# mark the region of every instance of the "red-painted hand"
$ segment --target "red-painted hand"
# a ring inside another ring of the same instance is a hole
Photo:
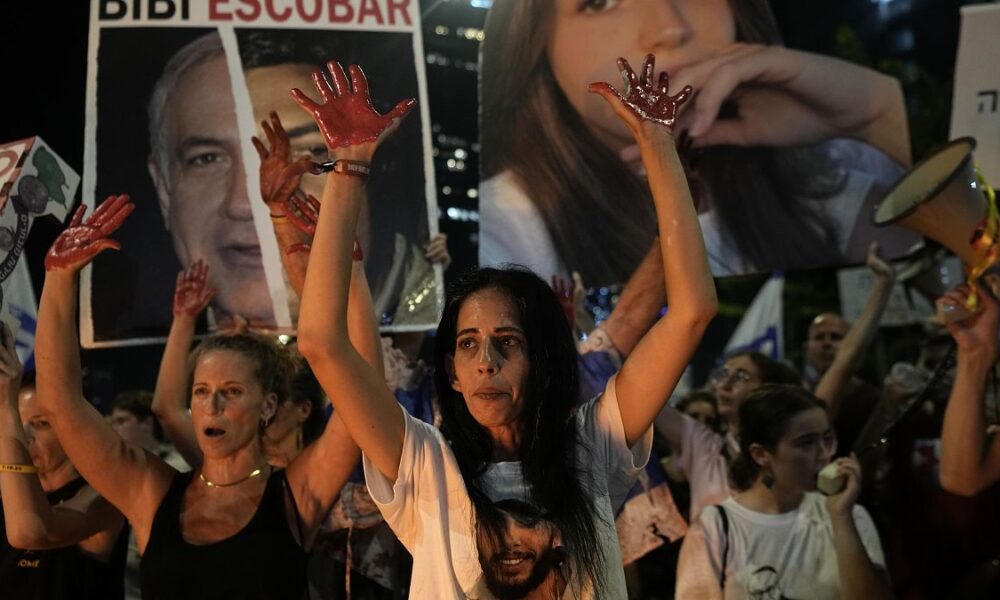
[[[217,290],[209,288],[207,284],[208,265],[201,259],[199,259],[186,270],[178,273],[173,302],[173,313],[175,317],[184,315],[194,317],[202,312],[215,294]]]
[[[301,192],[297,192],[291,196],[287,204],[287,208],[286,215],[289,219],[299,230],[310,235],[314,235],[319,216],[320,203],[315,197],[310,194],[303,196]]]
[[[269,149],[255,135],[251,140],[260,158],[260,189],[264,202],[268,205],[272,215],[279,216],[288,216],[288,204],[290,199],[296,192],[300,184],[302,176],[307,172],[317,174],[321,173],[319,166],[307,156],[303,156],[290,163],[290,141],[276,112],[270,112],[270,123],[263,121],[261,125],[267,138]]]
[[[341,65],[335,61],[329,61],[327,67],[333,84],[325,78],[323,71],[315,71],[312,76],[316,88],[322,99],[322,104],[316,103],[297,88],[291,91],[292,96],[299,105],[315,119],[329,149],[354,146],[377,141],[384,132],[409,113],[416,101],[412,98],[401,101],[386,115],[379,114],[371,103],[367,80],[359,65],[349,65],[350,84]]]
[[[668,94],[669,78],[666,72],[661,72],[658,85],[654,86],[653,81],[655,57],[648,53],[644,62],[641,77],[637,78],[629,63],[623,58],[619,58],[617,63],[626,86],[623,94],[610,84],[602,82],[590,83],[589,91],[606,96],[613,95],[633,114],[641,120],[652,121],[666,126],[672,130],[676,119],[679,107],[689,99],[693,92],[693,87],[687,86],[674,96]]]
[[[116,196],[109,196],[92,214],[84,224],[83,217],[87,208],[83,205],[78,207],[68,227],[57,238],[46,255],[44,263],[46,271],[66,269],[76,272],[86,265],[98,254],[106,249],[119,249],[121,244],[107,237],[119,228],[134,208],[127,194]]]

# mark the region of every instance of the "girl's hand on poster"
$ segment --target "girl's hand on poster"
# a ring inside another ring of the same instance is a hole
[[[781,46],[735,44],[717,56],[688,66],[673,74],[675,79],[693,85],[699,90],[692,107],[679,120],[678,127],[689,132],[696,147],[723,145],[784,147],[817,143],[836,137],[849,137],[864,140],[878,147],[902,164],[909,163],[908,130],[900,86],[895,79],[864,67],[830,57],[787,49]],[[878,133],[894,133],[897,139],[895,145]]]
[[[625,58],[618,58],[618,66],[625,84],[624,91],[620,91],[610,84],[605,82],[590,83],[589,91],[600,95],[609,102],[617,114],[626,124],[638,140],[658,130],[672,134],[681,106],[689,99],[693,92],[692,86],[686,86],[678,93],[672,96],[669,93],[669,77],[666,72],[661,72],[657,81],[654,85],[654,56],[650,53],[644,60],[641,77],[637,77]]]
[[[207,287],[207,277],[209,268],[205,260],[199,259],[187,269],[178,273],[173,302],[173,314],[175,318],[184,316],[191,317],[196,317],[205,309],[217,290]]]
[[[350,83],[340,63],[331,60],[327,64],[330,80],[320,71],[315,71],[312,76],[316,88],[322,99],[322,103],[316,103],[297,88],[291,91],[293,99],[314,118],[334,159],[348,157],[369,160],[380,143],[398,127],[400,122],[410,111],[417,101],[412,98],[401,101],[388,113],[384,115],[378,113],[372,104],[365,75],[358,65],[349,65]],[[353,148],[354,152],[344,153],[343,148]]]
[[[267,148],[255,135],[251,140],[260,158],[260,189],[262,197],[274,217],[290,216],[288,204],[297,191],[303,175],[307,173],[319,174],[322,170],[307,156],[303,156],[290,163],[290,141],[276,112],[271,111],[270,122],[262,120],[261,125],[268,142]]]
[[[64,271],[75,274],[93,259],[98,254],[107,249],[120,249],[120,243],[107,237],[119,228],[134,208],[127,194],[109,196],[92,214],[84,223],[83,218],[87,208],[81,204],[74,214],[68,228],[59,235],[47,253],[44,263],[46,271]]]

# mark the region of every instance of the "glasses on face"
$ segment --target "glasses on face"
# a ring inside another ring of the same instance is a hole
[[[726,367],[721,367],[712,372],[709,379],[718,386],[731,381],[734,384],[744,385],[750,383],[753,377],[746,369],[738,368],[731,370]]]

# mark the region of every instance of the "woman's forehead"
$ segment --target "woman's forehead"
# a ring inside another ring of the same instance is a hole
[[[521,321],[519,312],[515,303],[508,293],[502,290],[494,288],[487,288],[470,294],[461,305],[457,320],[457,331],[468,329],[489,330],[511,327],[521,329]]]
[[[785,437],[792,438],[807,434],[816,433],[824,433],[830,429],[829,419],[825,410],[819,407],[815,407],[801,412],[797,414],[790,419]]]

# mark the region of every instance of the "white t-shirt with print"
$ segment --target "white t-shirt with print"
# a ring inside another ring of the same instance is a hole
[[[414,558],[409,598],[430,599],[492,598],[485,586],[477,551],[474,509],[457,463],[449,445],[437,429],[410,416],[404,412],[406,429],[397,480],[389,481],[365,455],[363,462],[369,491],[387,522]],[[649,457],[652,441],[651,427],[631,449],[626,446],[624,431],[612,376],[603,395],[577,408],[574,417],[579,434],[577,467],[587,479],[581,487],[592,490],[598,518],[597,529],[599,544],[604,553],[606,590],[599,595],[601,599],[625,599],[627,594],[613,516]],[[490,464],[483,477],[484,491],[494,502],[506,499],[528,500],[519,461]],[[573,580],[564,597],[597,599],[590,583]]]
[[[841,597],[832,523],[823,496],[817,493],[806,493],[800,506],[785,514],[766,514],[750,510],[731,498],[721,503],[729,520],[728,537],[724,534],[717,506],[705,507],[699,521],[684,540],[678,572],[676,598],[717,598],[724,553],[726,547],[724,600],[781,600],[786,599],[835,600]],[[853,518],[866,553],[877,568],[885,569],[885,560],[877,532],[870,516],[864,508],[856,505],[853,510]]]

